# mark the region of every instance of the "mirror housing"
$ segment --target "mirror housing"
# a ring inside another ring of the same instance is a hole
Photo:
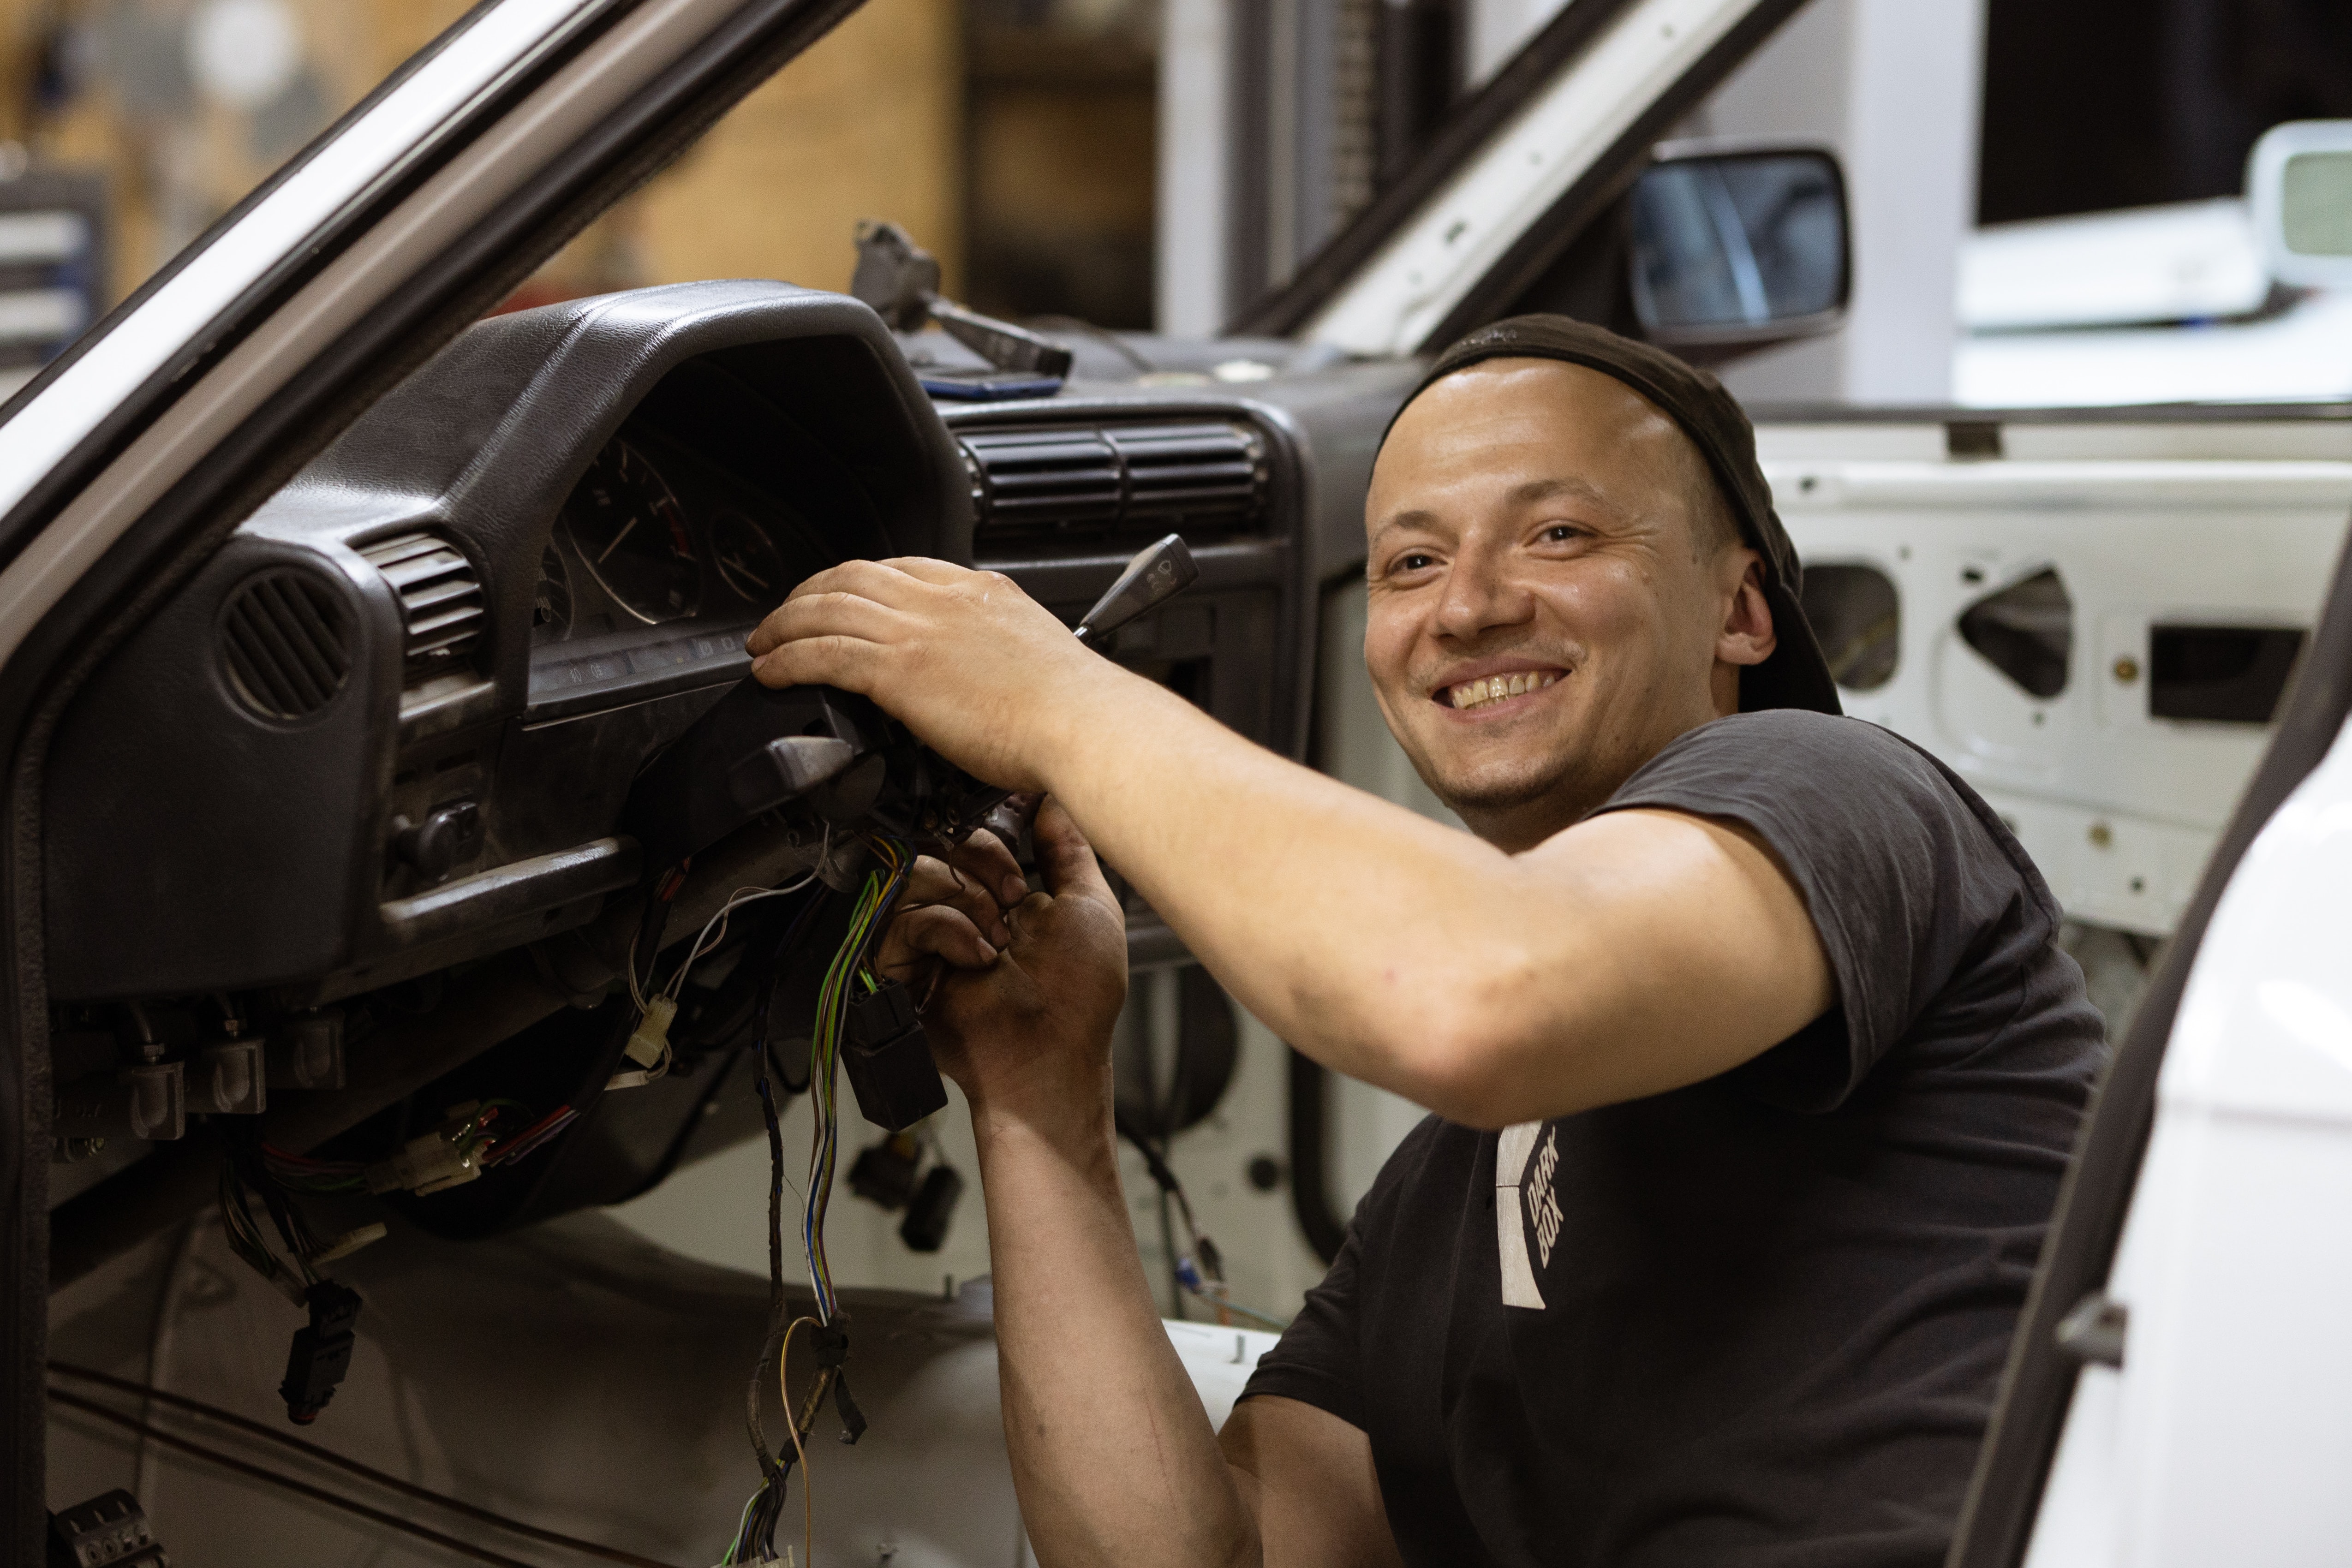
[[[2246,187],[2256,234],[2273,279],[2298,287],[2352,287],[2352,120],[2284,122],[2262,136],[2250,158]]]
[[[1825,333],[1843,323],[1852,288],[1850,227],[1844,178],[1835,153],[1817,145],[1709,141],[1663,144],[1627,199],[1628,265],[1633,309],[1643,338],[1676,350],[1742,351]]]

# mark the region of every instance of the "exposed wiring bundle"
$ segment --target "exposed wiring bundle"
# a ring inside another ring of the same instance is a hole
[[[797,881],[778,888],[746,887],[737,889],[723,905],[709,918],[666,984],[649,993],[640,980],[634,942],[625,971],[637,1019],[622,1054],[635,1066],[616,1071],[606,1085],[607,1091],[639,1087],[666,1076],[674,1058],[668,1033],[677,1018],[685,985],[695,963],[720,946],[726,939],[730,917],[736,910],[758,901],[800,894],[817,878],[814,868]],[[831,841],[828,831],[817,862],[823,866]]]
[[[859,836],[879,864],[866,873],[850,910],[846,929],[820,984],[811,1034],[808,1090],[814,1123],[800,1243],[814,1298],[815,1316],[795,1315],[787,1302],[782,1269],[783,1153],[775,1080],[782,1073],[763,1042],[757,1082],[771,1151],[770,1218],[771,1330],[747,1391],[747,1428],[762,1479],[745,1507],[723,1564],[761,1563],[777,1560],[774,1534],[783,1514],[790,1471],[796,1462],[803,1469],[804,1553],[813,1548],[813,1528],[806,1445],[828,1393],[843,1423],[843,1441],[856,1443],[867,1425],[849,1389],[846,1375],[849,1338],[826,1259],[824,1231],[840,1143],[838,1083],[850,1018],[857,1001],[901,988],[872,972],[872,954],[914,867],[915,854],[907,841],[878,835]],[[818,1376],[797,1408],[790,1401],[787,1358],[793,1342],[804,1327],[814,1339]],[[788,1425],[791,1453],[771,1452],[760,1416],[762,1394],[772,1364]],[[815,912],[814,901],[786,933],[778,956],[791,950]],[[774,1033],[763,1018],[757,1037],[765,1043]]]

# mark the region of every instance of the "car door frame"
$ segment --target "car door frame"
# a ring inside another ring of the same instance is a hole
[[[741,99],[855,10],[859,0],[486,0],[328,131],[10,402],[0,472],[0,732],[7,740],[10,831],[0,860],[9,929],[0,953],[0,1264],[17,1283],[0,1312],[0,1464],[12,1478],[0,1543],[8,1561],[41,1561],[46,1527],[45,1395],[50,1092],[43,962],[40,782],[47,738],[79,683],[253,509],[387,389],[499,300],[599,213],[661,169]]]
[[[2283,706],[2276,733],[2207,866],[2181,921],[2157,963],[2142,1001],[2101,1078],[2076,1145],[2011,1348],[1993,1418],[1966,1498],[1948,1568],[2016,1568],[2024,1562],[2084,1361],[2080,1351],[2061,1343],[2060,1323],[2108,1283],[2156,1119],[2158,1079],[2188,979],[2221,896],[2255,839],[2296,788],[2319,766],[2352,718],[2352,545],[2336,564],[2316,629]]]
[[[1801,0],[1577,0],[1563,6],[1481,89],[1452,110],[1421,154],[1385,189],[1301,264],[1288,281],[1241,308],[1226,330],[1233,335],[1294,336],[1336,342],[1352,351],[1426,354],[1506,310],[1640,178],[1653,148],[1810,1]],[[1687,28],[1695,19],[1712,23],[1715,37],[1668,84],[1621,121],[1614,134],[1580,166],[1547,167],[1504,158],[1515,131],[1561,95],[1587,95],[1588,120],[1604,123],[1621,106],[1590,103],[1590,95],[1610,79],[1605,72],[1581,69],[1628,30]],[[1407,330],[1404,340],[1373,345],[1337,318],[1408,315],[1407,300],[1433,288],[1444,301],[1424,329]],[[1462,206],[1465,195],[1513,198],[1549,189],[1556,191],[1516,233],[1484,236],[1473,233],[1481,215]],[[1463,270],[1450,253],[1485,239],[1489,262]],[[1456,267],[1451,280],[1423,275]]]

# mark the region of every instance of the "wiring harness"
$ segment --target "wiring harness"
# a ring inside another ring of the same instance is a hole
[[[855,1443],[867,1427],[847,1382],[848,1333],[825,1254],[825,1226],[840,1145],[839,1075],[851,1003],[890,984],[872,972],[871,957],[914,866],[915,853],[905,841],[881,835],[859,835],[877,863],[865,874],[851,907],[846,929],[819,987],[811,1035],[808,1090],[814,1123],[799,1237],[814,1299],[814,1316],[792,1312],[783,1277],[782,1197],[785,1186],[777,1062],[763,1042],[756,1081],[771,1152],[769,1230],[771,1328],[746,1392],[747,1432],[761,1471],[760,1484],[745,1505],[723,1564],[761,1563],[776,1558],[775,1533],[784,1513],[791,1469],[797,1463],[803,1470],[804,1554],[813,1549],[813,1501],[810,1496],[806,1441],[830,1393],[843,1425],[843,1442]],[[817,1376],[796,1406],[791,1396],[788,1352],[804,1329],[813,1340]],[[788,1427],[790,1452],[771,1451],[760,1411],[772,1367]],[[814,915],[815,900],[791,925],[778,947],[778,959],[793,948]],[[773,1034],[764,1015],[757,1035],[764,1043]],[[778,1005],[772,990],[765,1006]]]

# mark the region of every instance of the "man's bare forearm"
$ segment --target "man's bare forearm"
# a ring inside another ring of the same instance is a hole
[[[872,696],[962,766],[1006,787],[1050,791],[1236,998],[1279,1035],[1327,1065],[1472,1125],[1496,1126],[1654,1094],[1717,1075],[1794,1032],[1833,1000],[1826,962],[1800,894],[1768,851],[1743,830],[1668,811],[1632,812],[1580,821],[1512,854],[1297,766],[1237,737],[1173,694],[1093,655],[1008,580],[934,561],[847,562],[803,583],[750,640],[761,681],[833,681]]]
[[[1197,1568],[1258,1563],[1257,1535],[1203,1409],[1157,1316],[1120,1192],[1108,1114],[1097,1126],[1049,1133],[1027,1124],[995,1125],[984,1112],[975,1114],[992,1250],[1005,1432],[1025,1524],[1039,1562],[1047,1568],[1164,1564]]]
[[[1244,739],[1171,693],[1123,672],[1087,691],[1045,759],[1049,784],[1108,863],[1123,873],[1248,1009],[1286,1040],[1329,1067],[1455,1115],[1446,1085],[1448,1034],[1484,1017],[1572,1009],[1578,977],[1549,961],[1579,912],[1564,907],[1551,923],[1528,917],[1549,897],[1511,857],[1478,840],[1290,762]]]
[[[1124,673],[1087,693],[1088,711],[1070,714],[1045,763],[1050,784],[1106,861],[1126,876],[1252,1012],[1285,1037],[1335,1069],[1395,1089],[1411,1063],[1382,1060],[1391,1033],[1427,1039],[1410,1020],[1479,987],[1479,977],[1444,961],[1454,933],[1501,957],[1478,934],[1480,913],[1513,873],[1507,857],[1487,844],[1291,763],[1242,738],[1171,692]]]
[[[1766,853],[1725,826],[1654,812],[1594,819],[1517,856],[1286,760],[1242,738],[1171,692],[1123,672],[1105,672],[1073,698],[1040,757],[1050,787],[1105,858],[1132,883],[1244,1007],[1293,1045],[1327,1065],[1470,1124],[1496,1125],[1659,1092],[1724,1071],[1800,1027],[1829,1004],[1827,971],[1801,903]]]

